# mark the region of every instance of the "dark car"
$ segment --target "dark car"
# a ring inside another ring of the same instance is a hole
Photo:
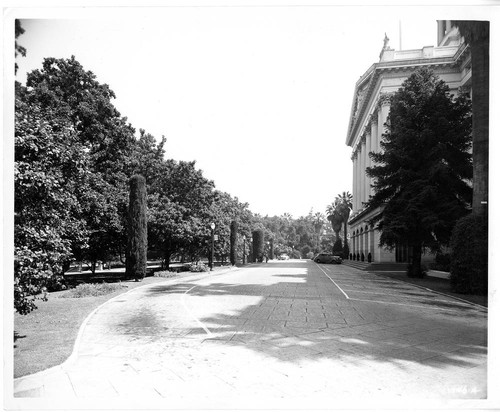
[[[313,258],[314,262],[319,263],[332,263],[341,264],[343,259],[339,256],[334,255],[326,253],[320,253]]]

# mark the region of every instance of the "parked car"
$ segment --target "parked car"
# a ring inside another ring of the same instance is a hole
[[[282,254],[278,256],[278,260],[289,260],[289,256],[286,254]]]
[[[339,256],[334,255],[326,253],[320,253],[314,257],[314,262],[319,263],[332,263],[341,264],[343,259]]]

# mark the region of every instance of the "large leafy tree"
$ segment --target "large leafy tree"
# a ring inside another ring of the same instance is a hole
[[[412,74],[392,98],[387,124],[388,130],[383,136],[381,144],[383,152],[370,154],[376,165],[367,169],[368,176],[374,177],[374,195],[369,199],[368,206],[374,208],[381,207],[381,212],[373,220],[381,234],[380,243],[392,249],[398,244],[408,244],[413,252],[408,276],[422,277],[421,256],[425,247],[436,251],[442,244],[448,244],[452,229],[458,219],[465,215],[470,207],[472,192],[469,181],[472,177],[471,144],[471,111],[469,99],[464,95],[452,96],[447,85],[428,68],[423,68]]]
[[[139,174],[146,178],[146,184],[150,187],[154,186],[159,178],[161,177],[162,167],[164,160],[165,151],[164,147],[167,139],[163,136],[159,142],[157,140],[154,136],[142,129],[139,130],[140,135],[136,142],[132,147],[132,152],[129,165],[130,172],[134,174]]]
[[[22,35],[25,31],[21,24],[20,20],[16,19],[15,22],[15,57],[17,58],[18,54],[24,57],[26,56],[26,48],[21,45],[17,42],[18,37]],[[15,64],[15,73],[17,73],[18,67],[17,61]]]
[[[151,192],[148,198],[148,221],[149,243],[156,249],[162,252],[167,269],[172,257],[184,253],[193,255],[202,250],[210,236],[209,224],[211,207],[214,200],[214,183],[203,176],[202,171],[195,168],[195,162],[190,162],[169,160],[162,163],[161,172],[156,183],[151,188]]]
[[[76,134],[81,149],[80,153],[89,159],[87,166],[89,174],[88,181],[82,183],[75,191],[82,209],[82,217],[85,221],[88,237],[86,242],[73,244],[73,251],[76,258],[90,260],[94,270],[96,260],[104,260],[123,249],[125,237],[124,217],[127,207],[128,180],[134,170],[131,160],[134,154],[135,141],[134,130],[120,114],[111,102],[115,95],[108,85],[99,83],[93,73],[85,70],[73,56],[69,59],[45,58],[41,68],[28,74],[25,92],[23,96],[27,104],[37,105],[43,110],[49,110],[59,117],[67,120]]]
[[[68,266],[71,258],[91,260],[94,270],[96,259],[104,260],[124,247],[125,235],[124,219],[127,203],[127,180],[133,169],[131,160],[135,145],[134,130],[110,103],[114,95],[107,85],[100,84],[92,73],[87,71],[72,57],[71,59],[45,59],[41,69],[28,73],[26,86],[16,84],[15,163],[15,251],[16,255],[15,278],[15,306],[19,312],[26,313],[35,307],[28,297],[55,283]],[[16,36],[22,31],[16,25]]]
[[[43,109],[39,106],[25,103],[20,99],[16,99],[15,124],[15,166],[14,170],[15,196],[15,269],[14,306],[19,313],[26,314],[36,307],[32,299],[45,287],[57,282],[72,254],[71,248],[74,243],[85,244],[88,233],[85,223],[81,218],[82,208],[77,194],[89,180],[88,166],[89,160],[85,153],[71,122],[48,109]]]

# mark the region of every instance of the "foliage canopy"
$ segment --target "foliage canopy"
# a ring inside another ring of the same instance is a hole
[[[367,174],[374,178],[374,195],[369,199],[368,206],[372,208],[380,208],[380,212],[373,220],[381,234],[380,243],[391,248],[399,244],[409,244],[413,249],[412,275],[420,275],[420,259],[423,247],[438,250],[441,245],[448,244],[452,230],[457,220],[466,214],[470,207],[472,196],[470,181],[472,177],[471,138],[471,104],[467,95],[461,93],[455,97],[450,94],[449,87],[430,70],[426,68],[414,72],[402,85],[392,98],[386,131],[381,142],[382,152],[370,154],[376,165],[367,169]]]

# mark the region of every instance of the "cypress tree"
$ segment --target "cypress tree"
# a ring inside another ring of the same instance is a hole
[[[257,229],[252,232],[253,244],[253,258],[255,262],[259,261],[262,262],[264,254],[264,233],[262,229]]]
[[[147,260],[147,228],[146,205],[146,182],[144,177],[140,175],[134,175],[130,180],[130,191],[128,221],[128,236],[126,260],[126,274],[127,278],[133,278],[137,281],[141,280],[146,276]]]
[[[238,226],[236,221],[232,221],[230,227],[230,261],[231,265],[235,265],[236,263],[236,253],[237,233],[237,228]]]

